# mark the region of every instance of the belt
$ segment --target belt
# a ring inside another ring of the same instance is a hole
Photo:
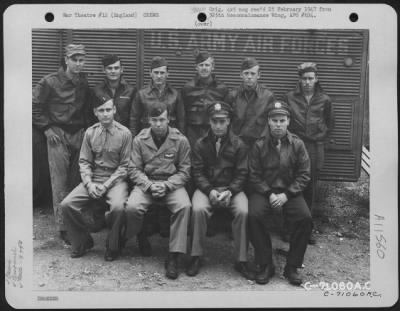
[[[117,168],[111,168],[97,165],[96,164],[95,169],[99,169],[101,170],[114,172],[116,169]]]

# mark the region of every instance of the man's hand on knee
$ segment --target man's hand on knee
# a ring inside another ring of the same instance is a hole
[[[89,194],[89,196],[95,199],[97,199],[101,197],[100,193],[99,192],[96,184],[92,182],[89,182],[87,185],[87,190]]]

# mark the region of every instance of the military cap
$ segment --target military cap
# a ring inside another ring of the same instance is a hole
[[[301,64],[298,66],[298,72],[299,76],[300,76],[307,72],[317,72],[317,65],[314,63],[310,62],[306,62]]]
[[[208,51],[199,51],[199,52],[196,57],[196,64],[199,64],[205,61],[209,58],[211,57],[211,56]]]
[[[114,54],[107,54],[109,55],[105,55],[102,59],[102,63],[104,67],[106,67],[117,62],[117,61],[121,61],[120,60],[119,56],[118,56]]]
[[[98,96],[96,96],[96,101],[95,99],[93,105],[94,107],[92,108],[96,108],[110,101],[110,100],[113,101],[113,100],[114,99],[109,96],[105,94],[104,95]]]
[[[149,115],[151,117],[157,117],[159,116],[166,111],[168,111],[168,108],[166,104],[162,102],[158,102],[150,108]]]
[[[290,109],[288,105],[284,102],[282,102],[276,101],[268,106],[267,111],[268,118],[276,115],[285,115],[290,116]]]
[[[259,64],[255,58],[245,58],[242,63],[241,66],[241,71],[243,71],[255,67],[253,66],[258,66]]]
[[[79,45],[74,44],[70,44],[65,47],[65,56],[70,57],[77,54],[84,55],[86,55],[85,49],[83,45],[79,44]]]
[[[209,117],[209,118],[216,117],[230,117],[232,112],[231,106],[228,104],[224,102],[220,101],[215,101],[217,102],[214,102],[207,107],[207,113]]]
[[[151,70],[155,68],[158,68],[164,66],[168,66],[168,64],[165,58],[158,56],[157,56],[153,58],[151,64]]]

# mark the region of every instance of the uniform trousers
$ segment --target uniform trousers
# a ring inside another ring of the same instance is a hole
[[[287,257],[287,264],[300,267],[303,262],[304,256],[307,246],[308,240],[312,230],[313,225],[311,215],[307,205],[302,195],[297,196],[289,199],[283,206],[283,215],[286,221],[292,225],[292,229],[289,241],[289,251]],[[255,263],[261,265],[272,264],[272,248],[271,239],[267,223],[267,219],[272,216],[272,208],[268,200],[264,195],[257,193],[252,193],[249,198],[249,236],[255,252]]]
[[[230,209],[234,217],[232,223],[232,231],[234,243],[234,254],[235,260],[243,262],[247,261],[248,238],[247,237],[248,205],[248,201],[244,192],[240,192],[231,198],[231,204],[226,208]],[[204,193],[197,189],[194,194],[192,200],[193,205],[191,219],[192,242],[191,251],[191,256],[201,256],[203,253],[203,247],[206,236],[208,219],[212,216],[215,208],[211,206],[209,198]]]
[[[55,144],[47,141],[49,168],[52,192],[53,205],[56,225],[58,230],[61,231],[67,230],[63,220],[63,215],[60,207],[60,203],[79,182],[76,182],[76,176],[79,171],[78,163],[79,153],[83,138],[84,131],[82,128],[73,134],[69,133],[58,127],[52,127],[52,130],[57,134],[61,141]]]
[[[90,235],[88,227],[82,212],[84,209],[93,208],[93,201],[97,201],[97,199],[92,199],[82,182],[60,203],[69,237],[71,242],[73,251],[81,251]],[[108,190],[104,196],[104,197],[99,200],[104,200],[109,205],[110,209],[106,214],[107,224],[110,230],[106,242],[106,247],[111,251],[115,252],[119,250],[120,240],[123,235],[123,231],[125,228],[125,218],[124,205],[128,196],[128,184],[124,181],[116,184]],[[94,179],[94,182],[101,182],[95,179]]]
[[[303,192],[304,198],[312,214],[313,212],[314,204],[317,191],[317,184],[320,172],[323,166],[324,160],[324,142],[319,142],[305,141],[305,145],[310,158],[311,166],[311,179],[309,183]]]
[[[165,205],[171,212],[170,223],[169,252],[173,252],[186,253],[187,245],[187,232],[190,214],[191,204],[189,197],[184,187],[182,187],[166,194],[165,198],[157,199],[157,202]],[[129,239],[138,234],[142,228],[144,216],[155,200],[150,193],[144,192],[139,188],[135,186],[130,195],[126,204],[126,214],[127,226],[125,238]]]

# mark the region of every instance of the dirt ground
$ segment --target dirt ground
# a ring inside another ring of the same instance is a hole
[[[96,244],[84,257],[76,259],[70,258],[70,249],[62,244],[57,237],[52,210],[49,206],[34,208],[33,236],[34,240],[34,290],[81,291],[200,291],[218,290],[227,291],[252,290],[260,291],[281,290],[306,290],[302,287],[293,287],[282,276],[285,260],[284,253],[288,248],[288,243],[282,242],[277,233],[273,235],[274,259],[277,273],[267,285],[263,286],[244,279],[233,270],[232,241],[229,232],[219,232],[216,236],[207,238],[205,247],[206,253],[200,273],[197,277],[188,277],[184,272],[185,256],[180,259],[181,274],[177,280],[169,280],[164,275],[164,262],[168,249],[168,240],[155,233],[150,239],[153,249],[153,257],[141,257],[135,239],[129,241],[120,258],[113,262],[105,262],[104,258],[106,229],[92,235]],[[370,280],[369,235],[369,178],[363,173],[357,183],[321,181],[317,202],[315,225],[317,244],[308,246],[304,262],[304,268],[299,270],[305,280],[314,284],[321,282],[356,282],[363,283]],[[253,251],[250,246],[250,259],[253,259]]]

